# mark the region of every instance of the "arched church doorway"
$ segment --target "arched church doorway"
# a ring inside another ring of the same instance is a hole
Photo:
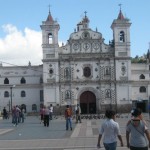
[[[90,91],[86,91],[82,93],[80,97],[80,105],[82,114],[95,114],[96,112],[96,98],[95,94]]]

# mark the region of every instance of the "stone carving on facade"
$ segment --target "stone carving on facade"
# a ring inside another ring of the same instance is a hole
[[[105,98],[111,98],[111,93],[110,89],[106,89],[105,92]]]
[[[65,98],[67,99],[71,99],[71,91],[67,90],[65,93]]]
[[[123,77],[126,73],[126,65],[125,67],[123,62],[121,68],[121,73]]]
[[[69,67],[66,67],[65,70],[64,75],[65,79],[70,79],[71,75],[71,71]]]

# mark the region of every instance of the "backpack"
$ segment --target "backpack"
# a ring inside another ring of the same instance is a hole
[[[66,115],[67,117],[71,117],[71,110],[70,109],[66,109]]]

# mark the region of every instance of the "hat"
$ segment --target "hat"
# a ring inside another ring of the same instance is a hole
[[[137,108],[133,109],[131,112],[132,116],[136,117],[140,115],[141,115],[142,112],[141,109]]]

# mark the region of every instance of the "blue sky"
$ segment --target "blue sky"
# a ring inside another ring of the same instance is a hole
[[[112,31],[110,27],[113,20],[117,18],[119,12],[119,8],[118,4],[122,3],[122,11],[125,16],[130,19],[131,23],[131,56],[134,57],[138,54],[140,56],[147,52],[149,48],[150,36],[150,1],[148,0],[142,1],[144,0],[1,0],[0,3],[0,61],[7,62],[18,65],[18,63],[22,65],[27,65],[29,61],[34,65],[42,64],[41,59],[42,59],[41,38],[41,32],[40,25],[43,23],[41,22],[46,20],[48,13],[49,9],[49,5],[51,5],[50,9],[52,14],[53,18],[57,20],[60,25],[59,38],[59,42],[64,42],[68,40],[70,35],[74,30],[76,28],[76,24],[80,21],[84,15],[84,11],[87,11],[87,15],[90,20],[90,28],[94,30],[98,27],[98,31],[102,33],[104,39],[106,44],[108,44],[109,40],[112,40]]]

